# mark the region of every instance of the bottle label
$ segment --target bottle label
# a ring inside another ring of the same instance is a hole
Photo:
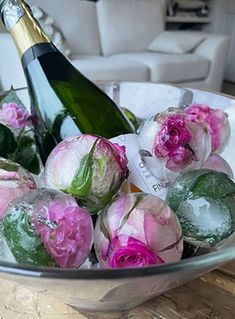
[[[140,191],[157,196],[163,199],[165,199],[166,194],[168,185],[166,181],[163,181],[156,177],[150,172],[148,170],[143,163],[139,154],[138,141],[138,136],[135,134],[128,134],[124,135],[117,136],[109,140],[112,142],[117,143],[121,146],[126,146],[126,153],[128,160],[128,166],[130,173],[128,180],[128,183],[126,187],[127,192],[138,192]]]

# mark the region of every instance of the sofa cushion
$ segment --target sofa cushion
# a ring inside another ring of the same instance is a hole
[[[165,53],[180,54],[184,53],[188,53],[195,49],[205,38],[206,36],[201,32],[194,32],[172,31],[165,31],[161,33],[151,42],[151,43],[148,47],[149,51]]]
[[[149,71],[147,67],[141,63],[127,59],[107,57],[91,56],[90,57],[86,56],[85,57],[79,56],[78,58],[74,57],[72,62],[74,66],[86,76],[93,81],[145,81],[149,81]]]
[[[163,31],[164,27],[164,18],[165,14],[162,0],[100,0],[97,4],[97,12],[101,41],[102,51],[104,55],[109,55],[124,52],[137,52],[146,50],[149,44],[157,34]]]
[[[71,55],[71,51],[64,37],[62,32],[57,26],[54,22],[54,19],[50,16],[41,8],[37,6],[31,6],[31,9],[34,17],[37,19],[44,31],[47,35],[53,42],[56,46],[64,55],[68,57]]]
[[[210,65],[210,61],[205,58],[195,54],[167,54],[147,52],[141,53],[123,54],[115,55],[117,57],[128,59],[142,63],[150,68],[150,80],[153,82],[176,82],[196,80],[205,78],[208,74]]]
[[[28,0],[29,4],[35,5],[40,7],[46,12],[54,19],[56,24],[62,31],[73,54],[100,54],[100,44],[98,27],[96,11],[96,4],[90,1],[76,0]]]

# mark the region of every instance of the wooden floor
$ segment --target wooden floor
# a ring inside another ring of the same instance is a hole
[[[221,269],[210,273],[197,280],[191,282],[154,299],[147,303],[131,310],[116,314],[80,313],[55,298],[46,296],[41,293],[34,293],[29,289],[4,280],[0,282],[0,319],[102,319],[198,319],[235,319],[235,261]]]

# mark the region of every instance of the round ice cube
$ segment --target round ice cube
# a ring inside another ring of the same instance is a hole
[[[155,196],[142,193],[137,194],[127,194],[115,199],[99,216],[95,230],[95,247],[97,256],[102,266],[112,268],[139,267],[166,263],[180,260],[183,248],[182,233],[180,225],[176,216],[167,204],[162,200]]]
[[[224,240],[230,237],[234,233],[235,209],[235,183],[224,173],[205,169],[201,169],[185,173],[179,176],[171,186],[168,191],[166,200],[169,205],[176,213],[180,221],[182,228],[184,238],[187,243],[201,247],[210,247],[218,245]],[[226,244],[225,240],[222,244]]]
[[[59,191],[46,189],[38,189],[28,193],[14,202],[8,207],[1,223],[1,234],[0,247],[1,257],[10,261],[14,260],[18,263],[27,263],[46,266],[56,265],[61,267],[78,268],[86,259],[90,251],[93,241],[93,225],[92,220],[88,212],[83,208],[79,207],[74,198]]]

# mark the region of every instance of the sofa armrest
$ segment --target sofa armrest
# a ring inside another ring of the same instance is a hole
[[[9,33],[0,33],[0,85],[2,90],[8,90],[12,85],[14,88],[18,88],[27,86],[26,81],[19,57],[14,43]]]
[[[210,83],[207,89],[212,89],[220,91],[224,75],[225,68],[229,45],[229,37],[224,35],[217,35],[205,34],[206,38],[194,51],[195,54],[202,56],[210,60],[211,65],[209,71],[206,82]]]

